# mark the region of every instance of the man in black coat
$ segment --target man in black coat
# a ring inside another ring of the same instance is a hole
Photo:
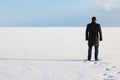
[[[96,17],[92,17],[92,22],[91,23],[87,25],[86,32],[86,39],[88,42],[88,48],[89,46],[88,51],[88,60],[90,61],[91,60],[92,46],[96,47],[95,48],[95,61],[96,61],[100,60],[98,58],[98,52],[99,44],[99,40],[102,41],[102,33],[100,24],[96,23]]]

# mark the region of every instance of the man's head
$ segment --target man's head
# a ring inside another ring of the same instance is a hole
[[[96,22],[96,17],[92,17],[92,22]]]

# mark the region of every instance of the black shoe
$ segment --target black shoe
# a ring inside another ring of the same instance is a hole
[[[95,59],[95,61],[100,61],[100,59]]]
[[[88,59],[88,61],[91,61],[91,59]]]

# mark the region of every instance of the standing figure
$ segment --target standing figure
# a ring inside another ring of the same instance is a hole
[[[92,17],[92,22],[91,23],[87,25],[86,32],[86,39],[88,42],[88,61],[92,60],[91,59],[92,51],[92,46],[94,46],[95,50],[95,61],[99,61],[98,56],[99,44],[99,40],[102,41],[102,33],[100,24],[96,23],[96,17]]]

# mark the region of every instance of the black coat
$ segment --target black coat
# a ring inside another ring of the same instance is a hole
[[[98,24],[94,22],[93,22],[89,24],[88,23],[86,30],[86,40],[88,40],[88,44],[91,45],[93,45],[98,46],[99,44],[99,40],[102,41],[102,33],[100,24]]]

